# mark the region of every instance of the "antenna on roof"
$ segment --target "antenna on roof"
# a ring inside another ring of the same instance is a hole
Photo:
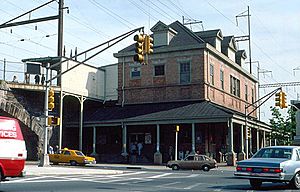
[[[203,22],[199,20],[192,19],[186,18],[183,16],[182,17],[183,20],[182,21],[183,25],[190,25],[190,29],[192,30],[192,25],[196,24],[200,24],[203,32],[204,30]]]

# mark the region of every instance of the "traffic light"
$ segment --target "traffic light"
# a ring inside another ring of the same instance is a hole
[[[282,99],[281,106],[279,107],[283,108],[287,108],[286,97],[286,93],[282,92]]]
[[[48,125],[51,126],[55,126],[60,125],[60,118],[56,117],[51,117],[53,116],[49,117],[48,118]]]
[[[54,91],[51,87],[48,92],[48,110],[52,111],[55,105],[54,102]]]
[[[247,137],[250,138],[251,138],[251,130],[249,128],[247,131]]]
[[[145,52],[148,54],[152,54],[153,52],[153,39],[150,35],[146,35],[145,40]]]
[[[134,40],[136,41],[135,46],[135,53],[137,54],[135,54],[133,59],[137,62],[142,63],[144,62],[144,44],[145,36],[142,34],[138,34],[134,36]]]
[[[279,91],[281,92],[275,94],[275,106],[278,106],[283,109],[283,108],[287,108],[286,99],[286,95],[283,91]]]

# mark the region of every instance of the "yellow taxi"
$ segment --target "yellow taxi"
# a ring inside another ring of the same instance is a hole
[[[65,148],[61,150],[60,149],[59,153],[53,154],[49,154],[49,159],[53,164],[64,163],[71,163],[69,164],[73,166],[77,165],[96,164],[96,162],[95,158],[87,156],[84,155],[81,151],[68,149],[69,148]]]

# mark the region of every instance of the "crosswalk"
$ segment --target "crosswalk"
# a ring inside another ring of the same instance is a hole
[[[121,174],[109,175],[93,174],[71,175],[72,174],[66,175],[52,175],[34,176],[22,178],[15,179],[2,183],[6,185],[22,183],[22,184],[31,183],[35,183],[58,182],[78,182],[76,181],[84,182],[88,182],[106,184],[131,185],[144,183],[151,182],[155,182],[156,180],[160,180],[159,185],[155,187],[174,189],[177,185],[181,189],[191,189],[196,187],[202,183],[196,183],[183,185],[185,181],[180,181],[184,178],[188,178],[197,177],[202,174],[185,173],[157,172],[139,171],[137,172],[125,172]],[[176,181],[173,179],[177,179]]]

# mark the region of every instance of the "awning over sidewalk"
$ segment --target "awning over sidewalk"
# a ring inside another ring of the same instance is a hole
[[[124,107],[118,106],[103,108],[99,109],[93,114],[84,121],[85,126],[108,126],[108,124],[124,123],[131,124],[129,123],[139,124],[160,123],[164,124],[171,123],[199,122],[199,121],[204,123],[211,122],[227,122],[229,118],[233,117],[235,112],[222,107],[207,101],[202,101],[198,102],[185,102],[167,103],[163,103],[131,105],[125,105]]]

